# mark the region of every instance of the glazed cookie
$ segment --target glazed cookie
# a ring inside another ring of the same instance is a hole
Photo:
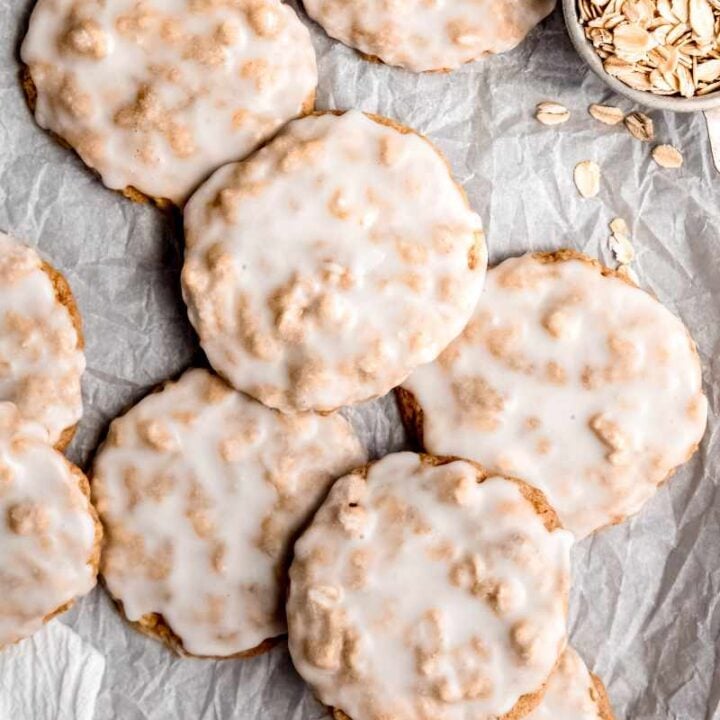
[[[14,402],[25,420],[36,422],[46,429],[49,441],[61,450],[67,445],[82,414],[81,378],[85,365],[80,317],[69,287],[60,273],[39,258],[36,252],[0,232],[0,356],[0,401]]]
[[[387,2],[383,0],[303,0],[307,13],[322,26],[329,35],[375,59],[414,71],[452,70],[463,64],[487,55],[507,51],[519,44],[533,27],[549,14],[555,5],[555,0],[482,0],[449,0],[442,2],[423,0],[405,0],[401,2]]]
[[[283,411],[328,411],[384,394],[402,381],[419,364],[431,361],[465,327],[480,294],[486,269],[486,250],[479,217],[468,208],[465,196],[451,178],[445,161],[423,137],[386,119],[351,111],[345,114],[320,114],[294,121],[278,137],[245,162],[222,167],[194,195],[185,208],[186,251],[182,282],[191,320],[212,366],[237,388]]]
[[[95,586],[99,560],[102,529],[89,499],[89,485],[83,473],[47,444],[45,430],[35,423],[26,422],[12,403],[0,402],[0,648],[16,642],[36,632],[48,620],[69,608],[75,599],[89,592]]]
[[[398,452],[338,480],[310,526],[296,544],[288,600],[289,646],[295,667],[326,705],[336,708],[336,717],[348,716],[354,720],[432,720],[516,719],[524,716],[540,701],[544,686],[565,646],[565,623],[571,535],[559,527],[556,515],[539,492],[516,480],[489,476],[477,465],[464,461]]]
[[[146,398],[111,425],[107,441],[98,454],[94,468],[93,491],[107,535],[101,571],[111,594],[119,601],[126,617],[140,630],[163,640],[181,654],[221,657],[253,655],[268,646],[265,641],[286,632],[283,605],[287,551],[295,535],[319,504],[333,479],[365,460],[365,455],[349,424],[340,416],[282,415],[230,389],[222,380],[204,370],[195,369]]]
[[[584,255],[570,251],[511,258],[490,271],[485,292],[467,329],[434,363],[417,370],[399,392],[404,417],[429,452],[454,454],[473,459],[494,471],[512,474],[543,490],[565,525],[579,537],[636,513],[674,469],[694,454],[706,428],[707,402],[702,392],[701,368],[695,346],[683,324],[648,293]]]
[[[591,674],[576,651],[568,647],[562,656],[557,668],[552,675],[547,685],[546,692],[539,706],[527,716],[525,720],[614,720],[614,718],[605,689],[600,679]]]
[[[199,183],[216,167],[247,155],[290,119],[312,109],[317,78],[316,60],[308,31],[288,5],[275,0],[142,0],[38,0],[20,54],[30,73],[24,85],[38,124],[71,144],[86,164],[98,171],[105,185],[134,199],[155,198],[159,204],[181,204]]]

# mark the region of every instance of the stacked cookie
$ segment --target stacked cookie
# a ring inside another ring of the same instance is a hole
[[[386,394],[421,363],[434,359],[464,327],[480,295],[486,269],[486,251],[480,221],[449,174],[445,161],[423,137],[386,119],[352,112],[317,114],[290,123],[277,137],[246,161],[221,167],[192,197],[185,207],[186,261],[181,280],[189,311],[211,364],[222,378],[203,369],[192,370],[148,397],[113,423],[94,464],[93,493],[107,534],[101,569],[109,590],[130,622],[184,654],[218,658],[254,656],[287,630],[285,612],[286,577],[296,536],[305,528],[335,480],[367,462],[360,442],[337,408]],[[558,591],[555,622],[565,614],[562,594]]]
[[[90,501],[89,483],[80,470],[66,460],[60,451],[68,445],[82,411],[80,380],[85,364],[80,317],[66,280],[53,268],[41,260],[34,251],[0,232],[0,428],[0,649],[34,633],[45,621],[68,608],[76,598],[93,589],[98,569],[102,529]]]

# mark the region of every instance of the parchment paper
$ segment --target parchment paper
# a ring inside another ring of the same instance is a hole
[[[635,266],[642,283],[685,320],[699,346],[710,403],[710,426],[700,451],[633,521],[598,534],[575,548],[570,627],[573,644],[607,684],[618,718],[692,720],[720,718],[720,603],[720,500],[718,493],[717,409],[720,372],[716,359],[720,337],[720,177],[713,171],[702,115],[653,114],[659,140],[681,147],[686,161],[681,171],[662,170],[651,161],[648,148],[619,128],[604,127],[586,115],[590,102],[610,101],[630,111],[627,101],[611,96],[573,53],[558,11],[513,52],[476,63],[450,75],[415,75],[364,61],[312,25],[321,74],[319,108],[358,108],[388,115],[425,133],[448,155],[456,175],[485,221],[492,262],[528,250],[574,247],[609,262],[607,222],[619,215],[629,222],[639,254]],[[179,295],[182,239],[179,224],[151,207],[136,205],[103,188],[73,153],[60,147],[33,123],[18,85],[17,51],[33,0],[0,0],[0,228],[36,246],[69,278],[86,323],[88,369],[84,379],[85,415],[70,455],[85,467],[109,421],[153,386],[202,359]],[[184,661],[126,626],[100,587],[48,629],[0,656],[0,720],[164,720],[169,719],[312,720],[326,716],[291,667],[284,645],[253,661]],[[403,446],[404,436],[391,397],[349,412],[375,456]],[[572,167],[583,159],[595,159],[602,167],[602,191],[595,200],[581,200],[572,185]],[[542,127],[532,117],[536,102],[556,98],[573,110],[570,122],[557,128]]]

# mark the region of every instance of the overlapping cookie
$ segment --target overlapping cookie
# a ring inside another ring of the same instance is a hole
[[[59,272],[40,259],[36,252],[0,232],[0,400],[14,403],[25,420],[36,422],[45,428],[50,443],[62,450],[67,445],[82,414],[81,379],[85,364],[80,316],[68,284]]]
[[[563,654],[557,668],[552,674],[540,705],[527,716],[527,720],[614,720],[605,688],[599,678],[591,673],[575,650],[568,647]]]
[[[528,255],[507,260],[490,271],[483,296],[468,326],[434,363],[417,369],[398,392],[403,416],[428,451],[472,458],[494,471],[515,475],[544,491],[565,526],[579,537],[636,513],[667,477],[694,453],[706,429],[707,401],[703,394],[700,363],[694,343],[682,323],[649,294],[585,256],[570,251]]]
[[[185,208],[186,251],[182,282],[191,320],[212,366],[237,388],[282,411],[328,410],[383,395],[402,381],[419,364],[431,361],[465,326],[481,292],[486,266],[486,250],[479,217],[470,210],[462,190],[452,181],[445,161],[425,139],[389,120],[352,111],[345,114],[319,114],[291,122],[282,133],[247,161],[222,167],[194,195]]]
[[[561,529],[556,516],[540,492],[518,481],[490,476],[471,462],[398,452],[338,480],[312,522],[296,544],[288,600],[289,647],[295,667],[324,704],[336,708],[336,718],[414,720],[468,720],[491,717],[513,720],[524,716],[539,703],[545,685],[564,648],[571,534]]]
[[[105,186],[122,191],[133,199],[153,198],[160,204],[180,204],[207,175],[223,163],[243,157],[276,132],[288,120],[312,109],[317,78],[315,55],[308,31],[291,8],[278,0],[250,0],[242,3],[208,0],[38,0],[20,54],[29,71],[24,84],[38,124],[62,138],[74,148],[86,164],[98,171]]]
[[[477,0],[407,0],[391,2],[384,0],[303,0],[308,14],[322,26],[328,34],[371,58],[414,71],[452,70],[463,64],[487,55],[507,51],[518,45],[537,24],[550,13],[555,5],[555,0],[486,0],[480,4]]]
[[[59,452],[48,445],[44,429],[34,423],[25,421],[12,403],[0,402],[0,648],[29,636],[41,628],[44,622],[69,608],[76,598],[89,592],[95,585],[99,560],[102,529],[89,499],[90,492],[87,480],[80,470],[68,462]]]
[[[282,415],[230,389],[222,380],[204,370],[195,369],[151,395],[114,422],[94,464],[93,493],[107,535],[101,570],[109,590],[127,617],[140,630],[162,640],[182,654],[221,657],[249,657],[269,647],[268,640],[286,631],[283,607],[287,551],[296,534],[320,502],[332,481],[366,458],[349,424],[340,416]]]

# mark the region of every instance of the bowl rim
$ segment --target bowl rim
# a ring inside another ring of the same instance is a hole
[[[572,43],[579,55],[596,75],[600,78],[613,90],[638,104],[657,110],[668,110],[676,112],[693,112],[706,110],[720,106],[720,89],[705,96],[689,98],[658,95],[648,91],[636,90],[610,75],[604,70],[601,59],[590,42],[586,37],[578,16],[577,0],[562,0],[562,7],[566,27]]]

